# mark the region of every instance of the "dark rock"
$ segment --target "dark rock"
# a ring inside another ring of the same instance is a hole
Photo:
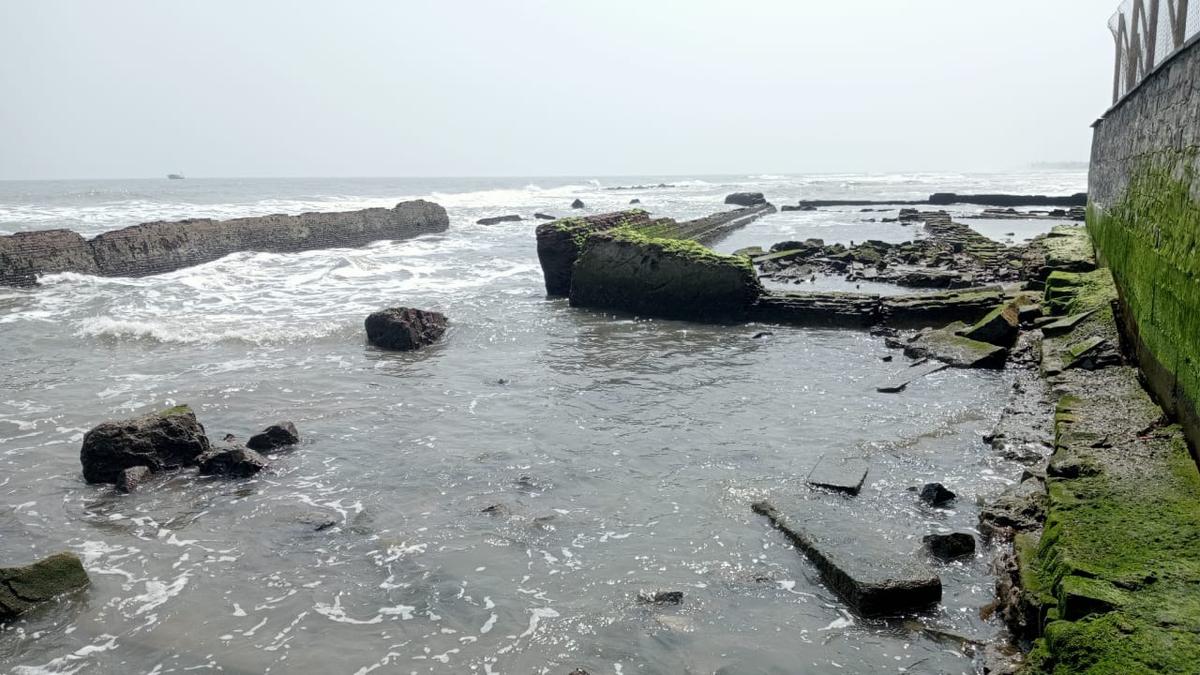
[[[262,452],[269,452],[280,448],[297,444],[300,440],[298,432],[293,423],[289,421],[281,421],[266,428],[261,432],[253,436],[246,442],[246,446],[251,449]]]
[[[697,320],[734,320],[744,318],[762,291],[751,262],[744,257],[719,255],[693,242],[651,238],[619,231],[591,234],[587,245],[574,266],[569,300],[572,306],[624,311],[643,316]]]
[[[1031,479],[1008,488],[994,500],[984,506],[979,517],[981,531],[987,536],[1010,536],[1014,533],[1034,530],[1040,527],[1045,518],[1045,513],[1047,497],[1044,483],[1036,479]]]
[[[582,200],[577,198],[572,202],[571,207],[573,209],[582,209],[586,208],[585,204]]]
[[[91,583],[79,557],[72,553],[60,553],[23,567],[0,568],[0,623],[6,622],[41,604],[52,600],[59,596],[87,587]]]
[[[763,331],[765,332],[760,332],[755,334],[751,339],[762,339],[773,335],[773,333],[768,331]]]
[[[840,459],[822,456],[812,470],[807,478],[806,482],[811,486],[842,492],[852,495],[859,494],[869,470],[868,464],[862,460],[852,459]]]
[[[939,483],[928,483],[920,490],[920,499],[925,503],[931,506],[938,507],[944,506],[955,500],[957,495]]]
[[[640,591],[638,597],[638,602],[645,604],[670,605],[681,605],[685,594],[681,591]]]
[[[217,445],[199,458],[199,471],[200,475],[217,476],[222,476],[234,478],[244,478],[252,476],[269,466],[266,459],[256,451],[240,445],[224,443]]]
[[[198,457],[210,449],[210,443],[195,415],[188,406],[178,406],[167,410],[120,422],[107,422],[94,428],[84,436],[80,457],[85,480],[90,483],[117,483],[125,470],[135,467],[146,467],[155,472],[195,465]]]
[[[492,504],[480,510],[480,513],[491,516],[496,516],[507,515],[509,511],[507,507],[502,504]]]
[[[540,220],[547,220],[551,221],[556,220],[556,217],[543,213],[538,212],[534,214],[534,218]]]
[[[879,322],[881,317],[880,297],[864,294],[828,292],[794,293],[769,292],[762,295],[752,309],[751,316],[754,320],[766,323],[782,323],[800,326],[824,327],[865,328]]]
[[[948,534],[931,534],[923,537],[923,542],[930,553],[938,559],[945,561],[975,555],[976,545],[974,536],[968,533],[961,533],[957,532]]]
[[[650,225],[650,216],[643,211],[633,210],[576,218],[563,219],[539,225],[536,230],[538,258],[543,271],[547,295],[564,297],[570,294],[573,271],[584,241],[592,234],[623,226],[636,227]]]
[[[767,501],[753,504],[753,510],[771,520],[819,570],[824,581],[857,612],[865,616],[889,615],[924,609],[939,602],[942,594],[941,580],[928,567],[916,560],[898,557],[895,552],[874,539],[848,539],[843,526],[844,514],[815,503],[805,503],[794,517],[786,517]]]
[[[151,476],[152,470],[146,466],[138,466],[125,469],[121,473],[116,483],[117,490],[124,493],[132,493]]]
[[[635,198],[630,200],[629,204],[632,205],[640,204],[642,200]]]
[[[767,201],[762,193],[757,193],[745,192],[743,193],[734,193],[727,196],[724,201],[725,204],[747,207],[751,207],[766,204]]]
[[[914,365],[905,371],[898,374],[895,378],[884,385],[879,386],[875,389],[881,393],[901,393],[913,382],[926,376],[944,370],[950,366],[946,364],[935,362],[928,362]],[[885,357],[889,361],[892,357]]]
[[[985,315],[1005,298],[999,286],[936,293],[890,296],[880,298],[882,320],[893,326],[904,326],[919,327],[942,324],[954,321],[974,322]]]
[[[767,253],[760,246],[752,246],[750,247],[745,247],[734,251],[732,255],[739,255],[754,258],[765,255]]]
[[[479,219],[476,224],[483,225],[492,225],[507,222],[515,222],[522,221],[521,215],[509,215]]]
[[[368,339],[371,344],[384,349],[405,351],[419,349],[435,342],[446,332],[447,318],[440,313],[409,308],[397,307],[376,312],[367,317],[365,324]]]

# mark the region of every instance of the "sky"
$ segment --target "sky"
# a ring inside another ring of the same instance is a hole
[[[1105,23],[1118,3],[1092,0],[678,0],[203,0],[0,0],[0,179],[160,177],[169,171],[198,176],[595,176],[696,174],[1011,170],[1046,161],[1087,161],[1093,121],[1110,105],[1113,43]]]

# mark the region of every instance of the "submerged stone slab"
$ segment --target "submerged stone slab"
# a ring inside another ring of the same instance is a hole
[[[911,358],[933,358],[958,368],[1003,368],[1007,355],[1007,350],[1001,347],[969,339],[956,334],[965,328],[964,324],[956,323],[942,329],[923,331],[904,347],[905,354]]]
[[[762,295],[750,312],[755,321],[811,327],[866,328],[878,323],[880,319],[880,296],[871,295],[833,292],[785,293],[779,292],[769,292]]]
[[[857,495],[861,490],[869,470],[869,465],[864,461],[857,459],[845,459],[822,456],[809,474],[806,482],[811,486]]]
[[[882,320],[890,325],[920,327],[945,324],[952,321],[975,322],[1005,300],[1003,290],[998,286],[987,287],[937,293],[888,296],[881,298]]]
[[[949,368],[948,364],[934,361],[912,366],[898,374],[885,384],[879,386],[875,389],[881,393],[901,393],[912,383],[928,375],[936,373]]]
[[[874,537],[856,538],[848,537],[844,528],[845,514],[818,503],[806,502],[785,514],[768,502],[758,502],[752,506],[754,511],[770,519],[818,569],[825,583],[859,614],[866,616],[886,616],[925,609],[940,602],[942,591],[940,579],[928,566],[911,555],[898,555],[886,541]]]

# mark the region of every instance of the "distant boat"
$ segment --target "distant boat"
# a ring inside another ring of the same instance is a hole
[[[167,175],[167,178],[171,180],[183,180],[185,177],[181,174],[172,173]]]

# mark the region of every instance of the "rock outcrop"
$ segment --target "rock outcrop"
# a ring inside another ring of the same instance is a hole
[[[745,207],[752,207],[768,203],[762,192],[743,192],[741,193],[734,193],[727,196],[724,201],[725,204],[734,205]]]
[[[120,483],[127,468],[144,467],[154,472],[196,465],[198,458],[210,449],[210,443],[201,424],[189,406],[179,406],[125,421],[103,423],[85,434],[81,450],[81,462],[85,480],[90,483]]]
[[[423,234],[446,231],[450,223],[444,208],[424,200],[400,203],[392,209],[374,208],[350,212],[250,217],[227,220],[191,219],[174,222],[153,222],[107,232],[88,240],[73,232],[62,230],[19,233],[0,237],[0,285],[31,286],[40,275],[70,272],[93,275],[136,277],[162,273],[215,260],[235,252],[252,251],[285,253],[332,247],[354,247],[385,239],[406,239]]]
[[[60,553],[23,567],[0,568],[0,624],[9,621],[41,604],[86,587],[91,583],[79,557],[71,553]]]
[[[693,241],[650,237],[630,229],[617,229],[591,235],[574,266],[569,297],[572,306],[624,311],[641,316],[716,321],[743,320],[762,291],[749,258],[717,254]]]
[[[409,308],[397,307],[379,311],[369,315],[365,321],[365,327],[368,339],[371,344],[384,349],[400,351],[416,350],[434,343],[446,332],[447,318],[440,313]]]

